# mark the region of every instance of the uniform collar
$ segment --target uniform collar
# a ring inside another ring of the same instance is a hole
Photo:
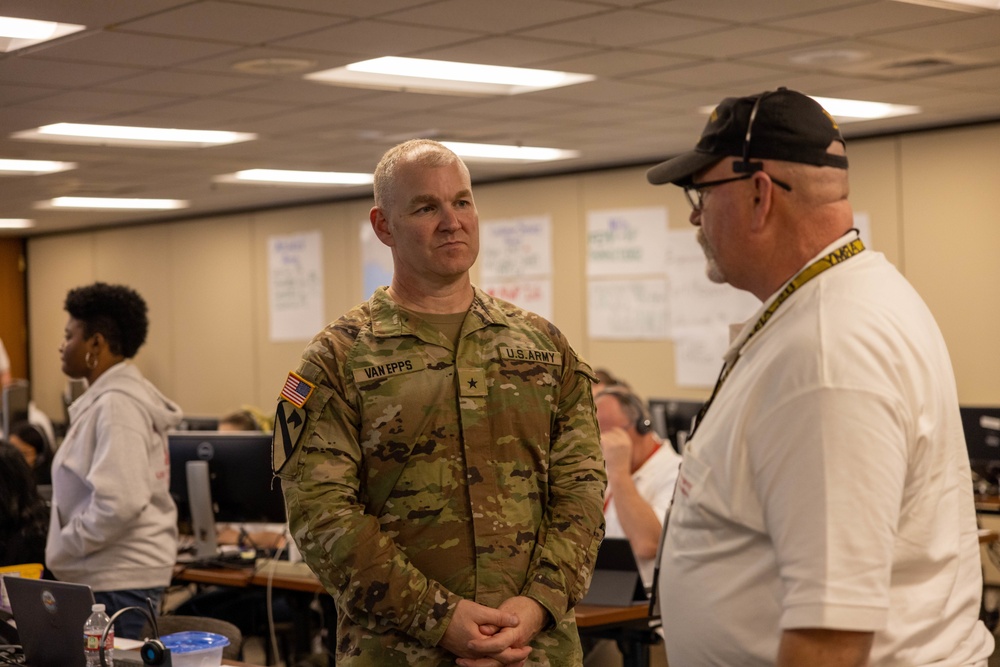
[[[390,298],[386,287],[379,287],[369,300],[373,333],[377,337],[394,337],[412,335],[428,342],[439,344],[440,338],[436,330],[418,319],[416,320]],[[463,336],[491,325],[510,326],[507,317],[498,301],[474,285],[474,296],[461,332]]]

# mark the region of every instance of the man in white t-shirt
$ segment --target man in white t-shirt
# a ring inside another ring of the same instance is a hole
[[[687,445],[662,551],[658,592],[669,662],[676,665],[805,666],[986,666],[995,642],[978,617],[983,586],[971,481],[954,376],[943,337],[922,298],[884,256],[865,248],[852,224],[845,144],[834,119],[814,100],[796,91],[782,89],[723,101],[715,108],[695,149],[651,169],[647,178],[654,184],[672,183],[685,189],[712,280],[751,292],[763,302],[761,308],[736,336],[725,356],[725,369]]]
[[[608,479],[604,509],[606,525],[605,537],[629,539],[645,586],[652,586],[654,563],[662,528],[663,518],[671,500],[681,458],[668,441],[662,440],[653,429],[647,410],[639,398],[622,385],[609,387],[596,395],[595,403]]]

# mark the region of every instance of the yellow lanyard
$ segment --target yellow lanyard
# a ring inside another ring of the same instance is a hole
[[[863,251],[865,247],[861,239],[857,238],[815,261],[804,269],[791,280],[760,317],[749,334],[740,345],[731,363],[725,363],[709,399],[702,407],[697,416],[688,439],[690,441],[725,381],[740,358],[742,351],[752,337],[758,333],[769,321],[781,305],[794,293],[811,280],[830,268],[847,260]]]

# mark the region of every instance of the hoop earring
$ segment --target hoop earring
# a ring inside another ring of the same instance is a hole
[[[92,370],[96,368],[99,361],[96,356],[92,356],[92,352],[87,352],[85,355],[85,362],[88,368],[88,369]]]

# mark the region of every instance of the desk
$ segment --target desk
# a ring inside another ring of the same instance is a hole
[[[648,660],[649,645],[658,641],[655,631],[649,627],[650,618],[647,604],[618,607],[581,604],[575,608],[577,623],[581,635],[589,635],[616,640],[623,655],[625,667],[646,667]],[[173,579],[180,581],[243,588],[253,586],[266,587],[270,577],[273,588],[316,594],[326,592],[315,576],[293,576],[276,574],[272,577],[265,571],[258,571],[250,567],[237,569],[191,567],[177,566]],[[328,642],[331,650],[335,648],[336,628],[328,626]],[[332,597],[321,595],[321,600],[329,603],[332,610]],[[335,613],[326,615],[328,619],[335,619]]]
[[[581,636],[589,636],[615,640],[622,654],[624,667],[647,667],[649,663],[649,646],[658,642],[659,638],[654,628],[650,628],[650,621],[655,619],[649,615],[649,604],[640,604],[623,607],[604,606],[581,604],[575,608],[578,630]]]
[[[259,569],[248,563],[246,567],[228,568],[194,567],[178,564],[174,570],[173,579],[178,582],[202,584],[232,588],[267,588],[269,584],[273,589],[305,594],[289,596],[288,600],[292,607],[296,619],[307,619],[303,622],[295,622],[293,629],[294,635],[288,658],[304,657],[310,652],[313,631],[321,629],[306,621],[310,618],[309,605],[316,594],[323,611],[324,624],[321,628],[326,630],[326,649],[335,656],[336,640],[336,609],[332,597],[325,594],[325,590],[315,576],[288,575],[276,573],[272,578],[267,570]]]

